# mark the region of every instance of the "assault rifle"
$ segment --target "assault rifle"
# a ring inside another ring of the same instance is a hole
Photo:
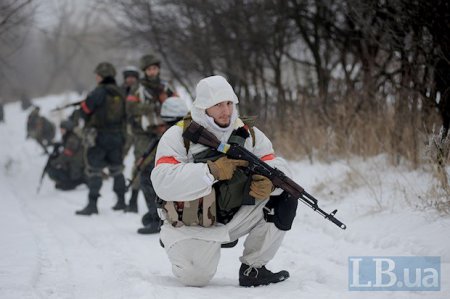
[[[318,206],[318,200],[308,193],[303,188],[288,177],[281,171],[268,165],[268,164],[262,161],[256,156],[245,148],[237,144],[233,143],[228,144],[220,142],[216,137],[202,126],[193,121],[192,122],[183,133],[183,137],[194,143],[198,143],[211,148],[226,155],[231,158],[245,160],[249,162],[247,170],[250,174],[257,174],[262,175],[270,179],[274,186],[282,189],[294,198],[296,198],[321,215],[326,219],[332,222],[342,229],[346,229],[346,225],[340,221],[335,216],[337,209],[330,213],[327,213]],[[247,130],[242,128],[241,132],[236,133],[244,137],[249,137]]]
[[[80,100],[80,101],[72,103],[66,104],[66,105],[54,108],[50,111],[54,112],[52,111],[58,111],[63,110],[69,107],[76,107],[81,105],[81,103],[85,100]]]
[[[51,161],[57,157],[58,157],[59,153],[59,149],[63,144],[58,142],[52,144],[53,148],[53,151],[48,155],[48,159],[44,168],[42,172],[37,190],[37,193],[39,193],[42,186],[43,180],[50,166]]]
[[[156,137],[156,138],[152,140],[152,141],[147,148],[147,149],[139,159],[138,162],[136,166],[136,170],[131,180],[129,178],[126,187],[126,191],[130,190],[129,189],[140,174],[142,165],[143,165],[146,159],[154,150],[157,146],[160,140],[160,137]]]

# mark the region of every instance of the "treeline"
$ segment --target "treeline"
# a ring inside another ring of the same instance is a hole
[[[387,152],[395,165],[403,159],[418,167],[423,161],[427,143],[432,145],[432,158],[442,171],[449,159],[450,93],[450,2],[445,0],[424,1],[418,0],[227,0],[102,0],[79,17],[71,13],[62,14],[57,28],[63,28],[64,20],[72,19],[72,26],[78,34],[48,34],[47,48],[49,53],[62,53],[49,60],[55,62],[52,77],[72,69],[71,82],[87,78],[77,67],[84,61],[92,65],[91,57],[104,56],[119,67],[138,61],[139,56],[151,50],[159,54],[163,60],[163,72],[193,95],[196,82],[201,78],[213,74],[221,74],[227,77],[240,97],[241,114],[258,115],[258,125],[274,138],[276,147],[287,155],[307,155],[311,160],[316,157],[330,159],[356,154],[365,157]],[[70,47],[60,46],[61,36],[73,38]],[[92,21],[105,20],[101,28]],[[92,44],[105,51],[91,50]]]
[[[445,142],[450,123],[450,2],[445,0],[428,1],[412,0],[288,0],[232,1],[196,0],[175,1],[115,0],[110,3],[112,11],[122,13],[115,20],[130,41],[147,41],[165,60],[164,67],[169,69],[177,81],[191,91],[198,78],[216,73],[224,74],[234,86],[241,100],[241,114],[259,115],[259,125],[267,128],[285,150],[292,149],[291,153],[303,152],[313,159],[314,152],[327,157],[355,154],[365,156],[388,152],[396,164],[404,157],[416,166],[420,164],[427,136],[442,129],[440,141]]]
[[[231,81],[241,100],[241,114],[258,114],[261,125],[274,128],[290,139],[295,153],[300,149],[311,157],[314,148],[330,154],[354,153],[360,155],[371,155],[388,151],[397,160],[404,156],[418,165],[424,138],[423,133],[429,134],[443,125],[443,137],[447,136],[450,122],[450,25],[449,2],[444,0],[429,1],[409,0],[378,1],[340,0],[232,1],[196,0],[178,1],[114,0],[111,8],[122,13],[116,20],[129,40],[146,40],[164,59],[174,78],[191,91],[198,78],[221,72]]]

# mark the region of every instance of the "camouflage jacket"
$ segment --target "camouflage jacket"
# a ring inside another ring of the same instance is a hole
[[[75,180],[81,178],[84,172],[84,148],[82,144],[82,140],[77,134],[72,131],[68,131],[63,137],[62,151],[56,158],[51,161],[51,166],[55,168],[62,169],[68,172],[71,179]]]
[[[32,138],[40,142],[44,141],[44,139],[48,143],[54,139],[55,135],[55,125],[46,118],[35,113],[31,113],[28,118],[27,123],[27,136]]]
[[[160,114],[161,104],[169,97],[176,95],[173,88],[165,81],[157,77],[156,79],[142,78],[132,89],[130,93],[127,97],[127,108],[128,122],[131,126],[131,130],[134,135],[139,134],[146,134],[151,132],[151,127],[161,123]]]

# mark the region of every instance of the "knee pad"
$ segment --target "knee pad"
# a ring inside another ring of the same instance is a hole
[[[172,269],[173,273],[178,280],[185,285],[199,287],[207,285],[211,281],[217,270],[217,266],[219,262],[220,254],[220,243],[195,239],[187,239],[171,244],[166,244],[166,250],[172,265]],[[164,232],[161,236],[164,243]]]
[[[108,167],[110,174],[110,175],[114,177],[119,175],[122,174],[124,167],[123,165],[118,165],[114,166],[110,166]]]
[[[85,174],[88,178],[91,177],[102,177],[102,170],[103,169],[94,167],[87,165],[86,164],[85,170]]]
[[[264,214],[264,219],[268,222],[272,222],[279,230],[287,231],[291,229],[293,221],[296,215],[296,211],[298,204],[298,200],[291,197],[287,192],[284,192],[278,196],[271,196],[269,200],[265,206],[263,210]]]
[[[205,269],[197,268],[195,264],[190,263],[186,262],[181,265],[177,264],[172,264],[172,270],[174,274],[180,281],[182,283],[187,286],[200,287],[206,286],[210,282],[214,275],[215,271],[212,272]]]

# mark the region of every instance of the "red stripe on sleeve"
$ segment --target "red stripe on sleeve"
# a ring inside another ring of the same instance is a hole
[[[86,101],[84,101],[81,103],[81,107],[83,111],[87,114],[91,114],[92,112],[88,107],[86,103]]]
[[[181,163],[172,156],[163,156],[165,157],[161,157],[156,163],[156,167],[157,166],[160,164],[177,164]]]
[[[128,95],[126,99],[127,101],[132,102],[140,102],[140,100],[138,96],[134,95]]]
[[[66,148],[67,149],[64,149],[63,153],[65,154],[63,155],[69,156],[73,156],[74,155],[73,151],[70,150]]]
[[[262,161],[267,161],[275,159],[276,156],[273,154],[269,154],[267,155],[266,155],[262,157],[261,158]]]

